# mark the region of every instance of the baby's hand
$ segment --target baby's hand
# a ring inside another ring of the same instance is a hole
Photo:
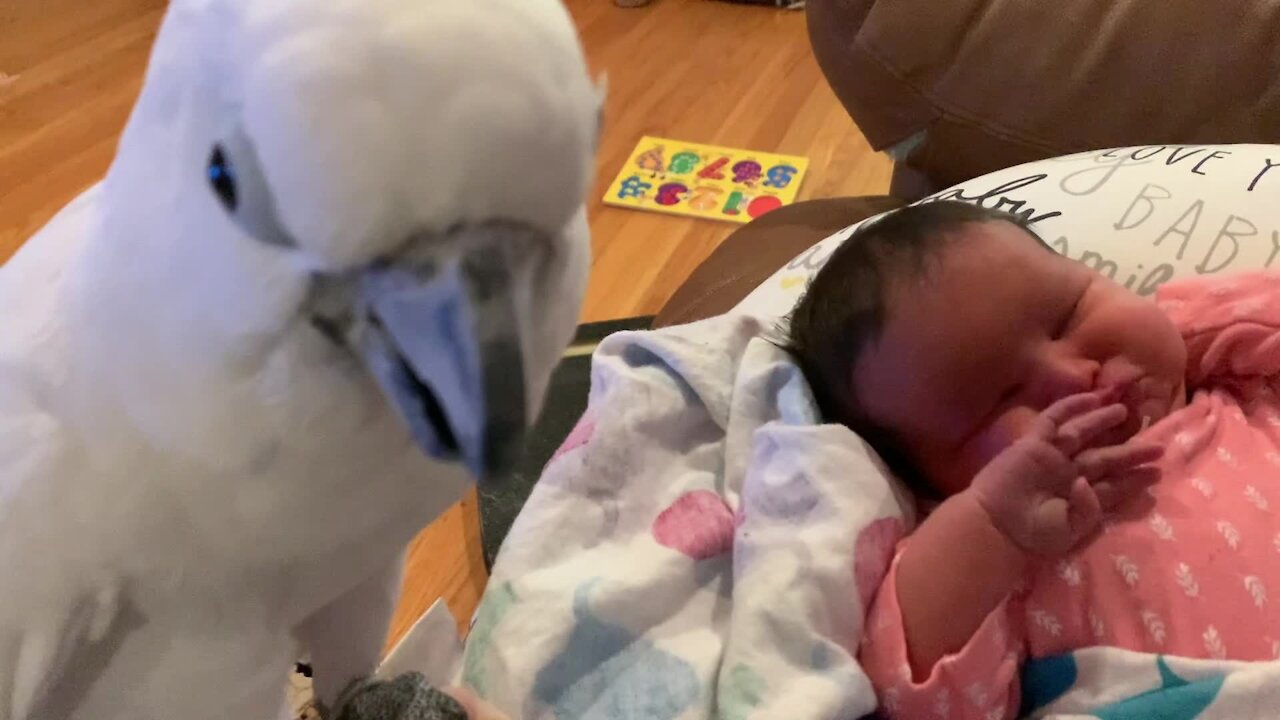
[[[1161,471],[1150,463],[1161,457],[1163,449],[1154,443],[1132,440],[1121,445],[1093,447],[1098,436],[1124,422],[1129,410],[1122,404],[1104,405],[1100,393],[1087,393],[1062,399],[1041,413],[1030,432],[1003,451],[975,476],[970,490],[996,526],[1011,542],[1031,553],[1051,557],[1065,554],[1098,529],[1103,513],[1119,505],[1158,480]]]

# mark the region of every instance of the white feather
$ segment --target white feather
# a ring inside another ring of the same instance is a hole
[[[934,716],[945,719],[950,717],[951,713],[951,703],[950,692],[948,688],[944,687],[936,692],[935,701],[933,706]]]
[[[1256,607],[1262,608],[1266,605],[1267,599],[1267,594],[1265,585],[1259,577],[1251,575],[1244,578],[1243,582],[1246,589],[1249,593]]]
[[[1269,502],[1254,485],[1250,485],[1245,488],[1245,497],[1260,510],[1265,511],[1269,510]]]
[[[1155,612],[1147,610],[1142,610],[1141,617],[1144,625],[1149,635],[1156,646],[1162,646],[1166,638],[1166,628],[1164,623]]]
[[[1237,550],[1239,546],[1241,537],[1239,531],[1233,524],[1228,521],[1217,521],[1216,527],[1226,543],[1232,550]]]
[[[1154,511],[1149,518],[1149,525],[1156,536],[1162,540],[1171,541],[1174,539],[1174,531],[1172,526],[1164,516]]]
[[[1068,585],[1073,587],[1079,586],[1082,580],[1082,574],[1079,565],[1073,562],[1063,560],[1057,566],[1058,576]]]
[[[1218,630],[1211,624],[1202,635],[1205,649],[1209,656],[1214,659],[1225,659],[1226,655],[1225,645]]]
[[[1061,622],[1052,614],[1041,609],[1032,609],[1029,614],[1038,627],[1052,637],[1057,637],[1061,634],[1062,628]]]
[[[1136,564],[1126,556],[1122,555],[1113,555],[1112,560],[1116,570],[1121,576],[1127,585],[1132,588],[1136,586],[1140,578],[1139,570]]]
[[[1106,626],[1099,616],[1091,609],[1088,612],[1088,617],[1094,640],[1100,642],[1104,639],[1106,632]]]
[[[1179,563],[1176,569],[1175,576],[1177,583],[1188,597],[1198,597],[1199,593],[1199,585],[1193,575],[1189,566],[1185,563]]]
[[[1214,493],[1214,489],[1211,483],[1202,478],[1196,477],[1190,481],[1193,487],[1205,497],[1208,498],[1212,497]]]

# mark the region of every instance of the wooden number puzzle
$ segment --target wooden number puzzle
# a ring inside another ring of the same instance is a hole
[[[664,213],[745,223],[781,206],[793,203],[808,166],[808,158],[705,145],[662,138],[644,136],[610,187],[604,199],[605,204]]]

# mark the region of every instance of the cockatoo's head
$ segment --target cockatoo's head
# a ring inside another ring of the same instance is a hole
[[[156,285],[164,274],[181,288],[163,307],[150,308],[149,328],[187,329],[182,353],[219,352],[227,342],[246,354],[292,332],[313,333],[360,360],[422,447],[435,458],[463,461],[481,478],[503,471],[509,464],[577,318],[589,256],[583,204],[599,122],[600,94],[590,81],[571,21],[557,0],[173,0],[145,86],[105,186],[105,224],[119,234],[166,238],[138,251],[164,259],[122,281]]]

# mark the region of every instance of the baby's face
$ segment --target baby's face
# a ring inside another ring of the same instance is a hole
[[[1183,404],[1186,350],[1178,332],[1153,302],[1141,298],[1085,266],[1048,251],[1014,224],[998,222],[969,225],[943,249],[938,265],[930,268],[923,279],[891,289],[883,336],[861,355],[853,370],[854,388],[868,417],[892,433],[927,481],[946,496],[965,489],[977,471],[1024,433],[1037,413],[1064,396],[1110,387],[1124,388],[1123,401],[1130,409],[1128,421],[1102,442],[1109,445],[1134,435],[1145,421],[1156,421]]]

